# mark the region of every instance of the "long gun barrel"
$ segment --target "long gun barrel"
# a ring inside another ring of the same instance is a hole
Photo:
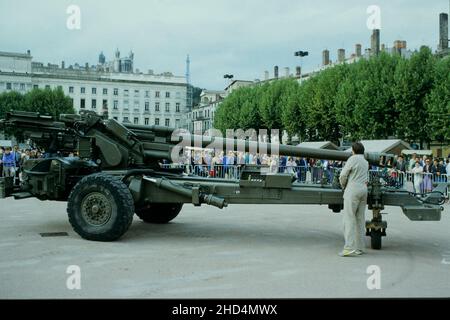
[[[351,152],[309,148],[273,143],[260,142],[248,140],[186,134],[174,128],[158,126],[147,126],[127,124],[121,124],[111,118],[107,120],[92,112],[86,112],[80,115],[61,115],[59,121],[55,121],[52,117],[26,112],[9,112],[5,119],[0,121],[0,127],[12,129],[50,151],[77,151],[81,158],[89,158],[100,164],[105,168],[138,167],[157,166],[162,159],[172,160],[173,156],[179,154],[184,147],[191,147],[210,148],[227,151],[231,150],[264,154],[344,161],[351,157]],[[369,163],[378,166],[385,166],[392,155],[367,152],[365,156]]]

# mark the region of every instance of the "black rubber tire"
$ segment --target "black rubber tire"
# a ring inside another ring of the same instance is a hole
[[[119,239],[129,228],[132,222],[134,214],[134,202],[131,194],[128,188],[119,178],[103,173],[97,173],[85,177],[77,183],[69,195],[67,209],[69,221],[75,232],[85,239],[97,241],[113,241]],[[94,192],[99,193],[105,197],[111,205],[110,215],[107,221],[102,225],[95,225],[91,224],[83,217],[81,208],[83,199]]]
[[[183,204],[181,203],[155,203],[153,204],[149,204],[143,207],[136,208],[136,215],[142,220],[147,223],[164,224],[169,222],[177,217],[182,208]]]
[[[371,248],[375,250],[380,250],[382,247],[382,231],[380,230],[371,230],[370,236],[371,238]]]

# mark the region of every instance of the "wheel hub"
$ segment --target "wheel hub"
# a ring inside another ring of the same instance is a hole
[[[88,224],[96,226],[100,226],[106,224],[109,220],[111,216],[112,212],[112,208],[109,199],[103,194],[98,192],[94,192],[85,196],[82,202],[81,207],[81,212],[83,217]]]

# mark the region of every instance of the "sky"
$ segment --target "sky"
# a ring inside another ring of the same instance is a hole
[[[436,49],[438,42],[438,30],[439,13],[449,11],[449,0],[315,0],[131,0],[123,1],[101,0],[24,0],[18,1],[0,0],[0,51],[23,52],[30,49],[34,61],[59,64],[64,60],[67,65],[78,63],[83,65],[88,61],[90,65],[98,63],[98,54],[103,51],[107,60],[111,60],[117,47],[123,57],[132,50],[135,54],[134,67],[144,71],[152,69],[157,73],[169,71],[177,75],[185,75],[186,54],[191,56],[191,83],[198,87],[217,90],[225,89],[229,81],[222,76],[231,73],[235,79],[251,80],[264,78],[264,71],[268,70],[272,77],[274,65],[279,65],[281,75],[285,66],[295,73],[295,66],[300,65],[305,72],[315,69],[321,64],[321,52],[328,48],[332,60],[336,60],[338,48],[345,48],[347,55],[352,54],[356,43],[361,43],[364,48],[370,47],[370,33],[367,22],[371,15],[366,12],[369,6],[376,5],[380,8],[381,42],[390,47],[396,39],[407,40],[410,50],[426,45]],[[69,29],[66,21],[74,16],[66,11],[70,5],[77,5],[80,10],[80,29]],[[300,59],[294,56],[294,51],[308,51],[310,56]]]

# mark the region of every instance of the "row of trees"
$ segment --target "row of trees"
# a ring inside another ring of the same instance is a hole
[[[48,88],[46,89],[34,89],[24,94],[15,91],[5,92],[0,95],[0,119],[4,118],[5,113],[12,110],[15,111],[24,111],[37,112],[54,116],[58,116],[60,114],[75,113],[71,99],[65,95],[61,88],[53,89]]]
[[[384,53],[370,59],[362,59],[355,63],[338,65],[320,72],[301,84],[294,79],[282,79],[252,87],[244,87],[234,91],[225,99],[216,112],[214,126],[221,130],[258,128],[286,130],[290,136],[298,135],[301,140],[329,140],[336,143],[342,138],[350,140],[357,139],[385,139],[392,136],[411,142],[428,143],[433,140],[442,142],[450,141],[450,58],[438,59],[428,47],[423,47],[409,59]]]

